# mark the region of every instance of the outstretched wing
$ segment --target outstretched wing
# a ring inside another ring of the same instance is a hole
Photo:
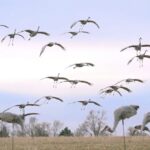
[[[150,58],[150,55],[144,55],[144,58]]]
[[[15,35],[17,35],[23,38],[24,39],[25,39],[24,36],[23,36],[20,34],[16,33]]]
[[[144,81],[140,79],[133,79],[133,80],[138,82],[143,83]]]
[[[138,46],[136,45],[132,45],[128,46],[124,48],[121,50],[119,51],[121,52],[129,48],[136,48]]]
[[[50,34],[46,32],[40,31],[36,32],[39,34],[43,34],[49,36]]]
[[[79,82],[87,84],[91,86],[93,84],[87,81],[79,80],[78,80]]]
[[[79,31],[79,33],[84,33],[89,34],[91,32],[83,31]]]
[[[1,26],[6,28],[10,28],[8,26],[4,25],[0,25]]]
[[[127,64],[128,66],[133,60],[133,59],[137,57],[138,56],[135,56],[129,60]]]
[[[12,106],[6,109],[1,113],[3,113],[17,106],[15,105],[13,106]]]
[[[2,42],[6,39],[8,35],[6,35],[6,36],[2,38],[1,42]]]
[[[141,47],[150,47],[150,45],[149,44],[145,44],[143,45],[142,43]]]
[[[43,46],[39,55],[39,57],[42,55],[45,50],[45,49],[47,46],[47,44]]]
[[[52,98],[53,98],[62,102],[63,102],[63,100],[57,97],[53,96]]]
[[[77,21],[73,23],[70,27],[71,28],[72,28],[80,21]]]
[[[92,63],[85,63],[86,65],[91,66],[96,66]]]
[[[128,92],[132,92],[129,88],[122,86],[118,87],[125,90]]]
[[[89,103],[92,103],[98,106],[102,106],[100,104],[94,101],[91,101],[90,99]]]
[[[64,46],[63,46],[60,44],[55,42],[54,44],[58,46],[64,50],[65,50]]]
[[[98,28],[100,28],[98,24],[97,22],[96,24],[96,22],[92,20],[88,20],[87,22],[95,24]]]

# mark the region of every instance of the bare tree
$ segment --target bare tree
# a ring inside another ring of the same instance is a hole
[[[91,110],[87,116],[84,122],[81,124],[79,126],[76,130],[75,133],[76,136],[89,136],[87,135],[93,136],[106,135],[106,133],[107,132],[103,131],[105,125],[106,115],[105,117],[106,113],[103,111],[97,111]]]
[[[53,136],[57,136],[62,128],[63,127],[63,123],[57,120],[55,120],[55,122],[54,120],[52,124],[51,131]]]

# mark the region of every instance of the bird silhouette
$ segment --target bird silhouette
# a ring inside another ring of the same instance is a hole
[[[78,30],[80,31],[73,31],[67,32],[64,34],[68,33],[66,34],[71,34],[71,37],[69,38],[72,38],[77,35],[81,33],[89,34],[90,33],[86,31],[82,31]]]
[[[81,25],[80,31],[83,27],[84,26],[88,23],[91,23],[97,26],[97,28],[100,28],[98,24],[99,23],[97,23],[93,20],[90,19],[90,17],[86,18],[88,19],[82,20],[84,19],[80,20],[79,20],[73,23],[70,27],[71,28],[72,28],[78,23],[82,24]]]
[[[128,78],[126,79],[125,79],[118,81],[115,85],[123,82],[128,83],[137,82],[144,83],[144,81],[140,79],[134,78]]]
[[[57,101],[63,102],[63,100],[61,98],[53,96],[44,96],[38,99],[34,102],[35,104],[42,100],[42,99],[46,99],[46,101],[50,101],[52,99],[59,100]]]
[[[133,127],[137,130],[141,130],[142,129],[142,125],[137,125]],[[143,131],[147,131],[150,132],[150,129],[146,126],[144,126]]]
[[[61,77],[59,76],[60,74],[59,72],[57,76],[49,76],[41,79],[41,80],[44,79],[52,79],[54,82],[53,87],[56,87],[56,85],[59,79],[60,80],[64,80],[68,81],[69,79],[65,77]]]
[[[139,67],[143,67],[143,59],[146,58],[150,58],[150,55],[146,55],[147,50],[142,54],[140,54],[133,57],[129,60],[127,64],[129,65],[136,57],[140,62],[141,64],[140,63]]]
[[[121,52],[129,48],[134,48],[137,52],[138,55],[138,52],[141,52],[141,48],[144,47],[150,47],[150,44],[141,44],[141,42],[142,38],[140,36],[139,40],[139,44],[137,45],[131,45],[124,48],[119,52]]]
[[[73,68],[73,69],[80,68],[86,66],[91,66],[91,67],[95,66],[93,63],[85,62],[81,63],[77,63],[70,65],[67,67],[66,68],[74,67]]]
[[[90,86],[94,85],[93,84],[87,81],[81,80],[71,80],[70,79],[60,82],[61,83],[66,82],[71,83],[71,88],[76,86],[78,83],[82,83],[86,84]]]
[[[34,30],[28,29],[20,31],[21,32],[25,32],[29,33],[29,37],[30,36],[28,40],[32,40],[30,39],[32,38],[38,35],[38,34],[42,34],[47,36],[51,35],[48,33],[43,31],[39,31],[39,28],[41,27],[38,26],[37,30]]]
[[[73,102],[71,103],[81,103],[85,110],[85,106],[87,106],[89,104],[93,104],[98,106],[102,106],[100,104],[90,99],[88,100],[81,100]]]
[[[102,89],[100,89],[100,94],[104,94],[102,93],[106,94],[110,94],[114,92],[118,93],[121,97],[122,96],[121,91],[120,93],[119,89],[122,89],[128,92],[132,92],[130,89],[124,86],[120,85],[110,85],[112,86],[108,86]]]
[[[45,50],[47,46],[48,47],[51,47],[55,45],[59,47],[63,50],[65,50],[64,46],[63,46],[60,44],[56,42],[51,42],[43,46],[39,56],[41,56]]]
[[[12,46],[14,44],[14,40],[15,36],[19,36],[23,38],[24,39],[25,39],[21,34],[17,33],[16,34],[16,30],[15,28],[14,33],[10,34],[7,35],[2,38],[1,42],[3,42],[8,36],[10,38],[8,46],[9,45],[11,44],[12,41]]]

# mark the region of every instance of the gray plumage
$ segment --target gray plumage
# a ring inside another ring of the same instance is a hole
[[[67,68],[72,67],[74,68],[72,69],[80,68],[85,66],[89,66],[93,67],[96,66],[92,63],[86,62],[82,62],[84,63],[76,63],[68,66]]]
[[[24,36],[23,36],[15,31],[17,30],[15,28],[14,33],[9,34],[3,37],[1,41],[2,43],[8,36],[10,38],[8,46],[9,44],[10,46],[11,40],[12,42],[12,46],[14,43],[14,39],[16,36],[20,36],[21,38],[25,39]]]
[[[1,27],[10,28],[6,25],[0,25]]]
[[[86,25],[87,23],[91,23],[97,26],[97,28],[100,28],[98,24],[99,23],[97,23],[93,20],[89,19],[91,18],[89,16],[88,18],[84,20],[85,19],[79,20],[73,23],[70,27],[71,28],[72,28],[78,23],[79,23],[83,26],[82,27]]]
[[[28,29],[20,31],[21,32],[25,32],[29,33],[30,38],[27,40],[29,40],[33,37],[37,36],[38,34],[42,34],[47,36],[51,35],[48,33],[43,31],[39,31],[39,28],[41,27],[38,26],[37,30],[34,30]]]
[[[60,44],[56,42],[51,42],[47,44],[42,47],[41,51],[39,56],[41,56],[45,50],[47,46],[48,47],[51,47],[55,45],[59,47],[63,50],[65,51],[66,50],[63,45]]]
[[[20,115],[13,113],[7,112],[3,112],[5,113],[0,113],[0,120],[5,122],[14,124],[15,123],[21,126],[22,130],[24,130],[24,125],[25,117],[31,115],[36,115],[39,113],[29,113],[21,115]]]
[[[46,99],[46,101],[50,101],[52,99],[58,100],[58,101],[62,102],[64,101],[60,98],[55,96],[44,96],[38,99],[34,102],[35,104],[42,100],[42,99]]]
[[[150,112],[147,112],[144,116],[142,124],[141,131],[143,131],[147,123],[148,124],[150,121]]]
[[[74,31],[66,32],[67,34],[71,34],[71,37],[69,38],[74,38],[72,37],[76,36],[81,33],[89,34],[90,33],[86,31],[82,31],[78,30],[80,31]]]
[[[139,40],[139,44],[135,45],[131,45],[124,48],[119,52],[121,52],[129,48],[134,48],[137,52],[141,52],[141,48],[144,47],[150,47],[150,44],[141,44],[141,42],[142,38],[140,36]]]
[[[114,132],[116,129],[118,125],[118,124],[121,120],[124,121],[124,120],[129,118],[137,114],[137,109],[138,111],[139,107],[138,105],[131,105],[127,106],[124,106],[120,107],[114,111],[114,124],[112,129],[109,127],[107,126],[104,128],[110,132]]]
[[[144,81],[140,79],[134,78],[128,78],[126,79],[125,79],[118,81],[115,85],[123,82],[128,83],[137,82],[144,83]]]

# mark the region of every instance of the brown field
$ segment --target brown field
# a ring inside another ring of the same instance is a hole
[[[48,138],[42,137],[44,138],[36,138],[24,137],[18,138],[20,137],[15,137],[14,140],[14,150],[123,150],[123,141],[122,137],[96,137],[98,138],[92,137],[64,137]],[[127,149],[125,150],[150,150],[150,138],[148,137],[127,137],[126,139],[127,145],[126,143]],[[0,138],[0,150],[12,150],[12,138]]]

